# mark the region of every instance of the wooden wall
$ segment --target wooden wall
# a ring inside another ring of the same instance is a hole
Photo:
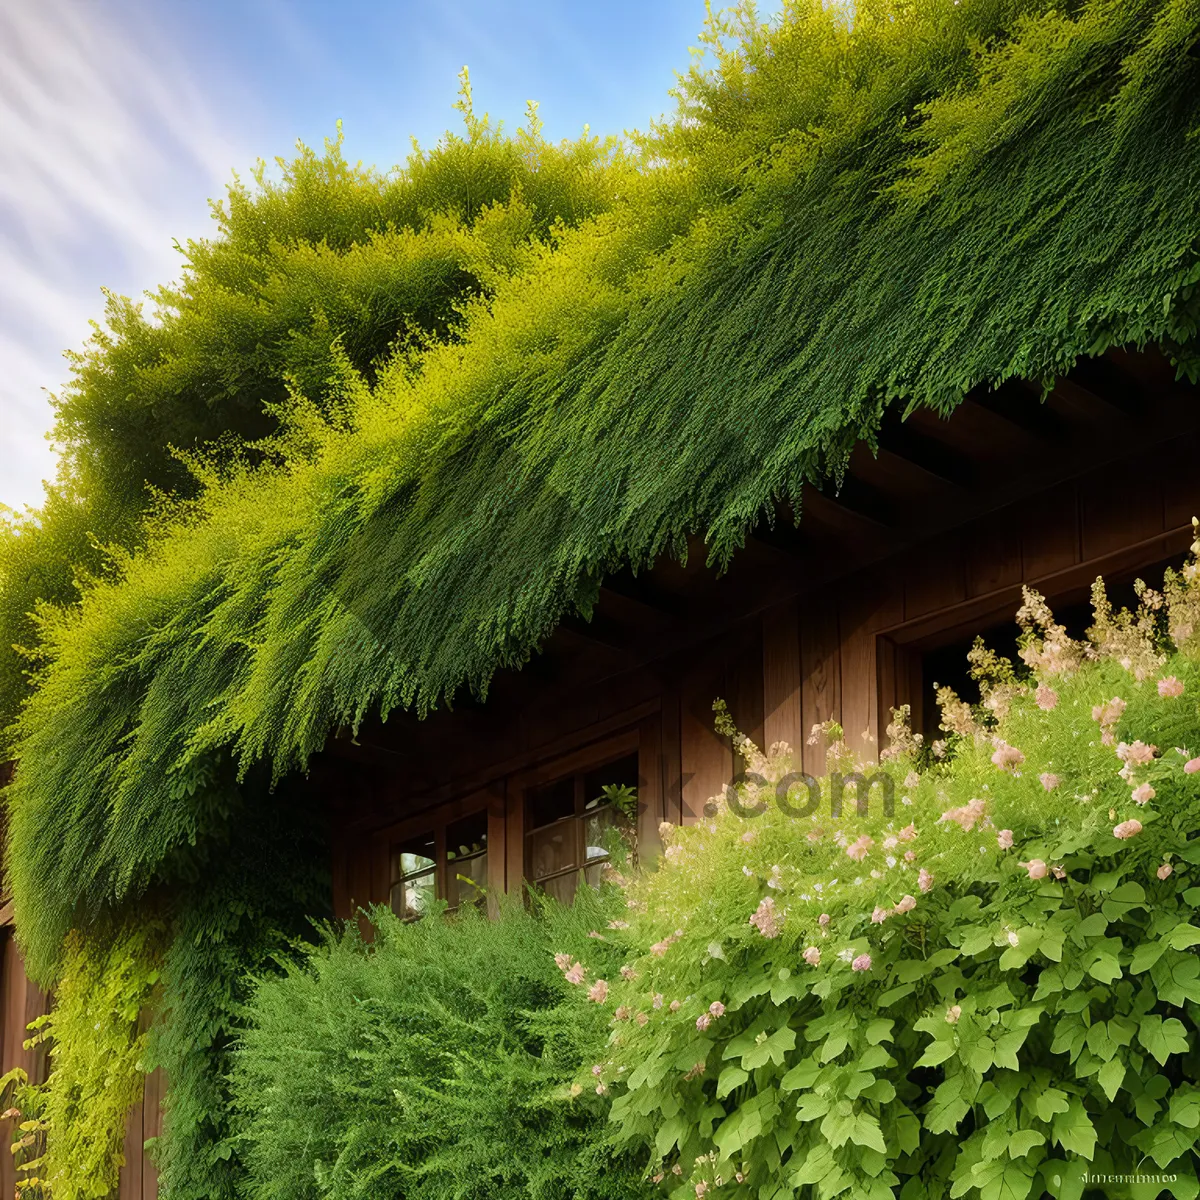
[[[533,771],[552,776],[558,764],[629,731],[637,735],[641,760],[644,838],[652,846],[659,819],[687,823],[700,819],[707,799],[721,792],[738,768],[731,743],[713,731],[713,700],[724,698],[738,727],[763,748],[783,740],[799,751],[804,769],[819,774],[824,768],[824,743],[808,744],[811,727],[831,719],[841,723],[852,746],[874,758],[894,705],[913,702],[920,720],[920,653],[1013,618],[1026,583],[1053,599],[1083,600],[1096,575],[1115,576],[1183,555],[1191,539],[1191,516],[1200,512],[1200,490],[1187,466],[1197,447],[1193,438],[1157,455],[1155,469],[1141,474],[1107,466],[997,511],[813,593],[780,602],[698,645],[591,689],[578,705],[548,705],[523,714],[518,745],[503,740],[490,765],[467,752],[471,775],[457,789],[458,800],[488,788],[492,847],[505,866],[493,882],[508,891],[521,885],[523,785]],[[421,824],[418,812],[455,799],[453,740],[438,740],[436,753],[446,769],[436,802],[423,806],[384,777],[371,791],[372,820],[361,822],[337,845],[335,856],[335,912],[347,916],[365,902],[386,902],[386,848],[396,828]],[[470,714],[470,727],[486,741],[487,708]]]

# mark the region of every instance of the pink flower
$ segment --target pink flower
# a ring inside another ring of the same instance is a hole
[[[1014,843],[1012,830],[1004,829],[997,832],[997,843],[999,848],[1005,850],[1012,848]]]
[[[1117,756],[1131,767],[1146,765],[1153,761],[1157,750],[1156,746],[1146,744],[1138,740],[1131,744],[1119,743],[1116,750]]]
[[[590,1000],[596,1003],[604,1003],[608,996],[608,983],[604,980],[598,980],[589,990],[588,996]]]
[[[649,1019],[648,1015],[644,1012],[639,1012],[635,1018],[636,1022],[639,1026],[643,1027],[648,1023]]]
[[[1059,775],[1049,772],[1044,772],[1039,777],[1039,781],[1046,791],[1053,791],[1060,785],[1061,781]]]
[[[1125,701],[1119,697],[1115,697],[1101,705],[1093,706],[1092,717],[1103,727],[1115,726],[1119,721],[1127,706]]]
[[[614,930],[625,929],[629,928],[629,923],[622,920],[614,920],[609,922],[608,928]]]
[[[934,876],[924,868],[921,868],[918,880],[920,891],[924,893],[929,892],[933,886]]]
[[[823,928],[828,927],[831,919],[829,913],[821,913],[818,919],[819,926]]]
[[[681,1005],[681,1001],[675,1000],[670,1003],[669,1008],[669,1012],[674,1013],[678,1011]]]
[[[719,1018],[723,1016],[726,1010],[724,1004],[718,1001],[714,1001],[709,1008],[709,1012],[713,1018]]]
[[[1029,878],[1034,881],[1044,879],[1048,873],[1049,869],[1046,863],[1040,859],[1034,859],[1028,862],[1022,862],[1018,864],[1027,870]]]
[[[819,966],[821,957],[819,948],[810,945],[804,952],[803,957],[805,962],[811,966]]]
[[[601,1082],[597,1084],[595,1090],[597,1095],[603,1095],[607,1093],[607,1088],[605,1084]]]
[[[891,835],[884,839],[882,845],[885,850],[890,850],[895,848],[898,844],[898,837]]]
[[[858,972],[870,970],[872,963],[871,956],[865,953],[855,958],[851,964],[852,970]]]
[[[621,1005],[615,1010],[614,1017],[615,1020],[622,1021],[630,1019],[631,1011],[629,1007],[625,1005]]]
[[[984,800],[976,798],[971,800],[967,805],[946,811],[938,818],[938,823],[947,822],[955,822],[965,831],[971,831],[976,824],[984,818],[986,805]]]
[[[1146,804],[1149,800],[1154,798],[1156,794],[1155,790],[1149,783],[1144,783],[1133,790],[1131,797],[1134,802],[1140,805]]]
[[[1186,774],[1193,774],[1200,771],[1200,757],[1192,759],[1185,763],[1184,770]]]
[[[634,968],[627,965],[620,968],[620,973],[623,979],[627,980],[631,980],[635,979],[637,974]]]
[[[595,1064],[592,1068],[592,1073],[595,1077],[599,1077],[602,1074],[603,1070],[602,1066],[599,1064]]]
[[[1015,769],[1025,761],[1025,756],[1019,749],[1000,741],[990,760],[999,768],[1003,770]]]
[[[1174,676],[1166,676],[1157,683],[1157,688],[1159,696],[1165,698],[1176,698],[1184,693],[1184,684]]]
[[[846,849],[846,853],[853,861],[862,861],[874,843],[872,838],[863,834],[852,844]]]
[[[910,850],[905,853],[904,857],[907,862],[911,862],[915,861],[916,856],[914,851]]]
[[[583,983],[585,978],[585,969],[582,963],[577,962],[565,972],[566,981],[575,985],[579,985]]]
[[[565,972],[571,967],[572,961],[571,956],[563,952],[559,952],[554,955],[554,959],[556,964],[560,970]]]
[[[1165,880],[1173,873],[1173,866],[1169,863],[1164,863],[1158,868],[1156,873],[1159,880]]]
[[[708,1029],[712,1019],[708,1013],[702,1013],[696,1020],[696,1028],[700,1031],[704,1031]]]
[[[957,1024],[961,1016],[962,1010],[960,1005],[955,1004],[948,1007],[945,1018],[946,1022],[952,1024]]]
[[[702,1200],[708,1189],[708,1183],[702,1180],[695,1185],[695,1194],[698,1200]]]
[[[903,786],[907,789],[914,789],[918,787],[920,783],[920,777],[916,771],[910,771],[906,776],[903,782]]]
[[[911,823],[899,831],[897,835],[900,842],[910,842],[916,839],[917,835],[917,831],[914,824]]]
[[[757,929],[766,938],[771,939],[779,936],[782,919],[776,910],[774,899],[766,896],[760,903],[757,909],[749,919],[749,924]]]
[[[654,995],[652,1003],[652,1007],[657,1010],[662,1008],[664,1001],[663,994],[659,993]]]
[[[651,953],[658,957],[663,957],[667,951],[677,938],[673,935],[668,937],[654,944],[650,947]]]
[[[881,907],[877,906],[874,910],[871,917],[872,923],[882,924],[891,914],[889,911]]]
[[[901,915],[909,912],[916,908],[917,900],[911,895],[906,894],[895,907],[896,914]]]
[[[1122,840],[1132,838],[1141,832],[1143,828],[1142,824],[1135,819],[1130,819],[1116,825],[1112,831],[1115,837]]]
[[[1035,699],[1038,707],[1043,710],[1049,711],[1055,708],[1058,702],[1058,694],[1054,689],[1042,683],[1037,689],[1035,695]]]

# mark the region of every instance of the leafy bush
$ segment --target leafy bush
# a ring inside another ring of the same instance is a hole
[[[145,1077],[146,1032],[142,1020],[159,978],[162,930],[159,924],[143,916],[136,925],[112,932],[107,939],[83,939],[74,933],[68,940],[65,969],[55,991],[54,1011],[30,1024],[36,1040],[49,1044],[50,1074],[40,1089],[44,1097],[38,1117],[45,1134],[45,1151],[38,1172],[43,1188],[57,1200],[105,1200],[115,1193],[123,1160],[127,1114],[140,1097]],[[26,1087],[23,1108],[32,1111]]]
[[[236,1056],[234,1088],[244,1123],[244,1152],[253,1179],[246,1193],[255,1200],[352,1200],[567,1200],[616,1200],[645,1194],[642,1172],[628,1160],[612,1155],[605,1142],[606,1106],[592,1091],[571,1098],[571,1079],[592,1047],[603,1044],[607,1019],[601,1010],[580,1003],[553,963],[555,950],[580,952],[612,906],[590,894],[569,910],[548,906],[540,918],[509,904],[495,922],[469,911],[451,921],[432,918],[406,925],[385,909],[373,911],[374,941],[365,945],[353,925],[289,968],[285,977],[262,981],[249,1006],[249,1023]]]
[[[148,1066],[161,1066],[168,1080],[163,1131],[154,1148],[163,1200],[237,1200],[245,1175],[227,1078],[232,1045],[242,1025],[243,1009],[255,976],[277,970],[276,959],[292,950],[300,939],[315,940],[314,920],[325,920],[329,915],[328,846],[321,823],[304,796],[286,787],[274,796],[263,790],[239,806],[227,836],[198,847],[172,899],[171,939],[163,960],[162,994],[147,1053]]]
[[[916,1198],[966,1195],[984,1200],[1081,1196],[1085,1174],[1176,1173],[1171,1195],[1195,1197],[1200,1127],[1200,922],[1200,571],[1192,561],[1159,592],[1144,590],[1137,613],[1112,613],[1098,582],[1095,623],[1085,643],[1070,640],[1039,597],[1027,592],[1018,667],[977,646],[970,657],[984,700],[975,710],[944,688],[941,698],[947,742],[926,748],[899,723],[862,813],[849,786],[835,816],[830,776],[816,802],[780,747],[769,760],[743,740],[752,774],[697,827],[664,830],[668,843],[661,870],[628,885],[629,912],[606,936],[626,949],[625,976],[612,973],[610,945],[581,956],[582,991],[601,977],[610,1041],[594,1065],[623,1139],[650,1149],[655,1175],[673,1196]],[[1160,1183],[1104,1185],[1104,1196],[1156,1197]],[[830,764],[842,774],[854,765],[840,740],[833,743]],[[896,786],[894,813],[884,812],[884,775]]]

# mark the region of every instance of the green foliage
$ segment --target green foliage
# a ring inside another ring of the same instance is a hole
[[[605,949],[587,933],[606,922],[612,905],[589,893],[567,910],[549,904],[538,918],[513,903],[493,922],[470,910],[453,920],[435,916],[407,925],[383,908],[373,911],[374,941],[364,946],[354,925],[288,968],[286,977],[263,980],[249,1005],[249,1023],[236,1056],[234,1082],[252,1180],[246,1194],[256,1200],[353,1200],[619,1200],[644,1195],[641,1171],[606,1146],[606,1107],[591,1085],[571,1091],[571,1079],[594,1046],[603,1045],[607,1015],[598,1006],[582,1004],[555,966],[553,954]]]
[[[1172,1196],[1195,1197],[1200,1159],[1200,920],[1200,571],[1193,561],[1159,593],[1145,590],[1137,614],[1113,614],[1099,585],[1088,643],[1072,642],[1038,596],[1027,592],[1018,670],[979,646],[970,656],[984,699],[974,711],[946,689],[941,697],[948,743],[926,748],[897,721],[877,782],[844,789],[841,815],[834,815],[835,775],[813,796],[781,747],[771,759],[741,738],[749,772],[735,799],[715,799],[700,826],[662,830],[668,843],[660,870],[629,885],[622,972],[612,971],[611,947],[585,963],[581,991],[603,977],[612,1031],[599,1068],[622,1139],[643,1148],[670,1196],[932,1198],[1079,1200],[1086,1175],[1176,1174]],[[1105,1196],[1158,1197],[1159,1183],[1104,1188]],[[842,775],[857,768],[842,741],[833,741],[829,764]],[[894,812],[887,812],[885,778],[894,784]]]
[[[328,917],[328,846],[308,798],[287,787],[281,796],[258,795],[239,809],[227,835],[200,847],[181,878],[173,900],[172,939],[164,958],[162,997],[148,1052],[149,1065],[162,1067],[169,1082],[164,1111],[164,1130],[155,1147],[163,1200],[236,1200],[245,1173],[227,1081],[232,1045],[243,1022],[243,1005],[251,989],[252,975],[269,976],[279,956],[293,949],[297,939],[316,936],[310,920]]]
[[[44,1164],[47,1124],[45,1117],[46,1089],[32,1084],[24,1068],[15,1067],[0,1077],[0,1104],[6,1105],[0,1120],[13,1122],[10,1148],[16,1174],[16,1195],[22,1200],[44,1200],[48,1194],[45,1182],[39,1173]]]
[[[240,453],[243,442],[273,434],[291,407],[289,386],[322,412],[337,410],[342,356],[370,381],[387,361],[456,335],[462,302],[491,293],[559,223],[576,224],[612,205],[631,161],[614,141],[588,136],[556,146],[543,140],[533,105],[528,125],[512,136],[473,112],[465,72],[460,102],[466,135],[447,134],[431,151],[414,148],[404,168],[385,174],[344,160],[341,133],[319,155],[302,144],[294,161],[279,160],[276,180],[259,164],[250,187],[236,178],[224,202],[213,205],[216,235],[182,247],[182,280],[153,294],[153,314],[126,297],[108,295],[104,319],[83,351],[68,355],[74,377],[58,400],[55,439],[65,452],[59,478],[41,511],[16,518],[21,536],[0,533],[0,726],[7,725],[26,689],[12,644],[33,645],[37,637],[29,616],[39,601],[66,603],[78,600],[77,577],[112,573],[112,553],[142,543],[141,522],[156,495],[190,496],[198,489],[181,450],[223,458]]]
[[[624,563],[640,569],[698,532],[721,562],[780,497],[799,505],[802,484],[837,471],[891,403],[949,411],[972,386],[1017,376],[1042,380],[1111,345],[1161,343],[1187,357],[1196,319],[1200,99],[1194,9],[1155,0],[1086,0],[1065,13],[1013,0],[855,4],[853,19],[815,0],[788,4],[780,24],[727,35],[717,21],[718,71],[685,79],[677,119],[642,141],[643,164],[607,210],[531,245],[519,269],[464,305],[455,338],[371,371],[362,355],[337,367],[344,404],[328,426],[306,413],[302,451],[255,473],[248,462],[215,480],[188,510],[160,523],[152,544],[112,579],[89,588],[78,611],[45,617],[39,689],[13,732],[21,766],[10,792],[12,889],[34,971],[50,974],[73,913],[132,895],[186,842],[206,832],[215,763],[268,761],[278,775],[302,765],[334,728],[404,704],[423,713],[467,687],[482,693],[496,668],[523,663],[569,609],[589,610],[604,572]]]
[[[45,1102],[37,1116],[46,1140],[40,1167],[41,1185],[57,1200],[107,1200],[116,1193],[119,1172],[124,1160],[125,1123],[130,1109],[140,1099],[145,1077],[144,1057],[147,1037],[141,1022],[159,978],[161,928],[142,914],[137,923],[106,938],[83,939],[74,933],[67,940],[65,966],[56,988],[53,1012],[29,1025],[49,1045],[50,1074],[43,1088]]]

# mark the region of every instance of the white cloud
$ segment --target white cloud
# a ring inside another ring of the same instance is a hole
[[[136,295],[177,275],[180,261],[171,240],[204,235],[210,226],[205,198],[222,194],[232,168],[250,157],[223,127],[185,62],[152,22],[153,7],[119,18],[113,5],[81,0],[8,0],[0,5],[0,126],[4,131],[0,162],[0,502],[16,505],[40,501],[41,480],[54,474],[53,452],[43,438],[53,419],[45,388],[56,392],[69,376],[61,351],[81,345],[88,335],[87,318],[102,316],[101,285]],[[227,112],[248,99],[229,95],[229,81],[222,79],[218,93]]]

